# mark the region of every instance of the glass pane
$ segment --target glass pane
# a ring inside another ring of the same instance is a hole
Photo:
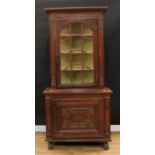
[[[75,55],[73,56],[72,57],[72,66],[76,68],[79,68],[80,71],[82,68],[82,55]]]
[[[72,50],[75,51],[81,51],[82,45],[81,47],[82,43],[81,37],[72,37],[72,45],[71,43],[72,47]]]
[[[70,79],[71,75],[71,72],[63,72],[62,70],[61,75],[61,84],[71,84],[71,77]]]
[[[71,33],[74,34],[80,34],[81,32],[81,23],[73,23],[71,29]]]
[[[85,25],[83,25],[83,32],[81,33],[86,34],[93,35],[93,32],[90,28]]]
[[[88,71],[90,72],[85,72],[84,81],[84,83],[93,83],[94,82],[94,78],[93,73],[94,75],[93,71]]]
[[[61,79],[61,84],[74,86],[75,85],[80,85],[84,86],[88,84],[93,84],[94,82],[94,59],[93,54],[94,50],[93,39],[93,31],[87,26],[82,23],[71,23],[70,25],[66,26],[61,30],[60,35],[60,59]]]
[[[83,50],[88,53],[93,53],[93,40],[85,38],[83,41]]]
[[[70,39],[68,38],[61,38],[60,43],[60,49],[61,53],[68,53],[71,48],[70,45]]]
[[[95,69],[94,68],[93,59],[93,55],[86,55],[84,59],[84,64],[91,70]]]
[[[66,26],[62,29],[61,34],[69,34],[70,32],[70,27],[68,26]]]
[[[61,70],[65,70],[69,65],[70,67],[71,60],[71,56],[61,55]]]
[[[82,73],[81,71],[77,72],[73,72],[72,80],[72,84],[82,84],[82,79],[81,81]]]

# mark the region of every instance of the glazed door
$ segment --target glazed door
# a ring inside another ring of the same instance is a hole
[[[97,42],[97,25],[95,21],[96,20],[88,20],[82,21],[74,20],[76,21],[72,21],[68,22],[66,21],[61,21],[57,22],[57,49],[56,53],[57,59],[57,86],[60,87],[86,87],[97,86],[98,84],[98,79],[97,62],[98,64],[97,57],[97,46],[96,48]]]
[[[53,109],[52,113],[54,125],[53,123],[53,137],[56,138],[78,138],[83,137],[87,138],[96,137],[104,137],[104,116],[103,99],[97,98],[83,99],[85,98],[79,99],[75,99],[69,98],[71,99],[61,99],[53,100],[52,103]]]

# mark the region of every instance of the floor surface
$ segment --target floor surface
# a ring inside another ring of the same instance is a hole
[[[111,136],[112,141],[108,143],[110,148],[109,150],[103,150],[103,149],[99,144],[87,145],[89,144],[81,145],[67,145],[66,143],[62,145],[59,144],[55,146],[53,150],[47,150],[48,144],[45,140],[45,133],[43,132],[36,132],[35,137],[36,141],[35,142],[35,155],[120,155],[120,134],[118,133],[112,133]]]

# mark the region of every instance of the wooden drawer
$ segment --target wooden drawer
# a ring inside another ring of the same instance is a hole
[[[52,102],[51,110],[52,124],[53,138],[78,138],[83,137],[87,138],[96,137],[104,137],[104,112],[103,99],[101,98],[66,98],[62,99],[53,99]]]

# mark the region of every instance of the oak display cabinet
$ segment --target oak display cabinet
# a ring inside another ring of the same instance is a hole
[[[108,141],[110,141],[110,105],[109,105],[112,92],[108,87],[105,87],[104,78],[104,37],[104,14],[107,8],[105,5],[101,7],[81,7],[49,8],[45,8],[49,18],[50,42],[50,64],[51,86],[45,89],[43,93],[45,96],[46,124],[46,139],[49,143],[49,149],[54,147],[55,142],[100,142],[104,149],[108,149]]]

